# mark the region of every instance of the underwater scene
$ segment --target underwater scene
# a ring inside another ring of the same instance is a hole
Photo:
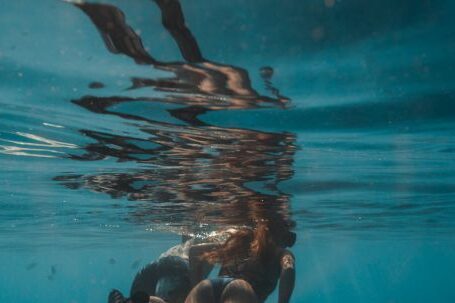
[[[318,302],[365,302],[376,303],[455,302],[455,169],[455,1],[446,0],[93,0],[0,0],[0,302],[69,303]]]

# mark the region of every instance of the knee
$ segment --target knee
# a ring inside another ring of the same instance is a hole
[[[242,279],[235,279],[227,285],[227,288],[236,288],[240,289],[249,290],[253,291],[251,284],[246,281]]]
[[[257,302],[257,298],[255,293],[251,285],[247,281],[240,279],[236,279],[228,284],[225,288],[222,294],[222,302],[226,303],[235,302],[250,303]]]
[[[194,289],[205,290],[205,291],[210,290],[212,289],[212,285],[210,281],[206,279],[198,283]]]
[[[158,297],[152,296],[150,296],[149,299],[148,303],[164,303],[166,302],[162,299]]]
[[[209,303],[213,302],[213,291],[211,282],[208,280],[204,280],[200,282],[191,290],[191,291],[185,301],[185,303],[202,302],[209,302]]]

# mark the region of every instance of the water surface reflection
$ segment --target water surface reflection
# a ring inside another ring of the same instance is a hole
[[[103,4],[78,3],[74,5],[83,11],[97,28],[110,52],[128,56],[138,64],[147,65],[170,72],[174,77],[156,79],[132,76],[129,91],[148,86],[166,94],[162,97],[92,96],[84,96],[71,102],[94,113],[119,117],[126,122],[135,125],[147,138],[142,138],[87,129],[79,130],[83,135],[92,139],[92,143],[85,145],[83,154],[71,154],[70,158],[77,161],[95,161],[110,158],[138,163],[140,168],[126,171],[110,171],[83,175],[70,173],[57,176],[53,178],[70,189],[86,188],[93,191],[105,193],[114,198],[124,197],[137,202],[137,207],[131,210],[129,220],[144,222],[168,223],[184,227],[188,232],[197,226],[254,226],[259,222],[265,222],[270,226],[293,226],[289,213],[289,196],[278,189],[277,184],[291,177],[293,157],[295,150],[295,136],[290,133],[277,133],[213,126],[199,120],[198,116],[209,111],[258,108],[266,106],[285,108],[289,101],[272,84],[273,69],[269,67],[262,68],[261,73],[268,96],[261,95],[253,88],[247,71],[239,67],[211,62],[203,57],[196,40],[185,24],[179,1],[157,1],[162,14],[162,23],[177,43],[185,62],[164,63],[153,58],[143,46],[140,36],[127,24],[123,12],[115,6]],[[145,102],[165,104],[163,115],[172,115],[179,123],[165,122],[149,117],[142,107]],[[121,104],[129,104],[129,111],[121,111]],[[92,88],[103,87],[98,84]]]

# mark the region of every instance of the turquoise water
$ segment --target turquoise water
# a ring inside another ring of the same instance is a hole
[[[455,269],[455,103],[455,44],[454,3],[450,1],[332,1],[328,0],[180,1],[186,22],[206,63],[187,63],[171,33],[162,25],[160,11],[153,1],[106,1],[122,10],[146,49],[159,64],[138,64],[124,53],[109,51],[92,21],[79,8],[61,1],[0,1],[0,302],[105,302],[112,287],[127,292],[137,270],[180,241],[181,235],[196,235],[228,227],[247,225],[261,217],[294,224],[298,242],[291,248],[296,257],[296,286],[291,302],[455,302],[455,293],[451,279]],[[230,89],[221,68],[239,73],[243,80],[249,79],[254,93]],[[216,80],[203,86],[198,79],[206,72]],[[276,301],[276,290],[267,302]]]

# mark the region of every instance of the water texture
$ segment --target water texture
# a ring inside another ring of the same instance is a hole
[[[267,222],[274,228],[286,227],[297,234],[297,243],[291,249],[296,257],[296,287],[290,302],[455,302],[450,273],[455,272],[455,38],[455,4],[451,1],[264,0],[94,1],[89,4],[53,0],[0,2],[0,302],[105,302],[112,287],[127,292],[136,271],[186,236],[197,237],[229,227],[253,226],[258,222]],[[276,290],[266,302],[277,301]]]

